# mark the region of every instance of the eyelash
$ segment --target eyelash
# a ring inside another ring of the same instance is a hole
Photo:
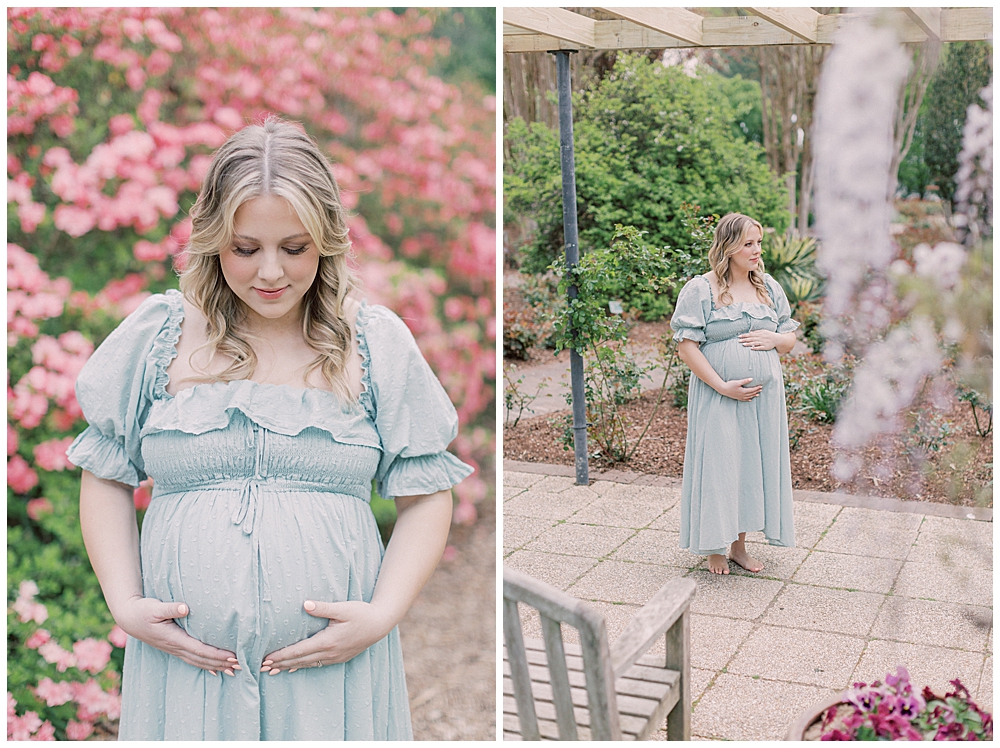
[[[234,246],[232,251],[236,254],[243,257],[248,257],[254,254],[257,250],[257,248],[246,248]],[[289,254],[295,256],[302,254],[306,251],[307,247],[305,246],[300,246],[298,247],[288,247],[282,248]]]

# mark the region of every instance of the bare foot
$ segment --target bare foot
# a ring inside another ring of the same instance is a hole
[[[729,557],[734,562],[747,571],[754,573],[759,572],[764,568],[763,563],[749,555],[746,550],[745,546],[740,547],[735,542],[731,547]]]
[[[709,571],[714,574],[730,574],[728,563],[725,556],[718,554],[710,554],[707,559]]]

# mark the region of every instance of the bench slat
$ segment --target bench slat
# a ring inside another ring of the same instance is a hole
[[[620,719],[621,730],[623,734],[638,735],[647,723],[645,719],[624,714]],[[545,719],[554,721],[556,717],[553,705],[547,702],[538,701],[535,706],[539,721]],[[576,724],[580,727],[590,728],[590,715],[588,709],[580,708],[574,708]],[[503,700],[503,712],[509,714],[516,714],[516,702],[511,695],[504,695]]]

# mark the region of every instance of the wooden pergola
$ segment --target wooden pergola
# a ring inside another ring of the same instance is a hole
[[[616,18],[601,21],[564,8],[524,8],[504,7],[503,12],[503,50],[507,53],[570,50],[607,50],[819,44],[831,44],[835,33],[850,16],[846,14],[822,14],[810,8],[748,8],[749,16],[705,17],[684,8],[594,8]],[[919,43],[932,39],[944,42],[988,40],[992,38],[992,8],[936,8],[915,7],[885,9],[894,15],[902,42]]]
[[[539,8],[504,7],[503,12],[503,49],[505,53],[551,52],[556,56],[559,100],[559,120],[566,264],[571,269],[579,260],[569,54],[580,51],[620,51],[638,49],[749,47],[785,45],[831,45],[838,30],[851,18],[850,14],[823,14],[811,8],[747,8],[748,16],[706,17],[685,8],[618,7],[589,9],[612,19],[599,20],[579,12],[559,7]],[[992,8],[937,8],[915,7],[876,9],[896,27],[901,43],[983,41],[992,39]],[[571,374],[576,484],[587,485],[589,473],[582,356],[571,349]],[[575,286],[568,289],[571,300],[577,295]]]

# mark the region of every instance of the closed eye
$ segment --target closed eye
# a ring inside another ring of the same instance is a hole
[[[292,255],[297,255],[301,254],[305,252],[307,248],[306,246],[301,246],[297,247],[284,247],[284,250],[288,253]]]
[[[254,254],[258,250],[255,248],[251,248],[235,246],[233,248],[233,252],[239,256],[248,257]]]

